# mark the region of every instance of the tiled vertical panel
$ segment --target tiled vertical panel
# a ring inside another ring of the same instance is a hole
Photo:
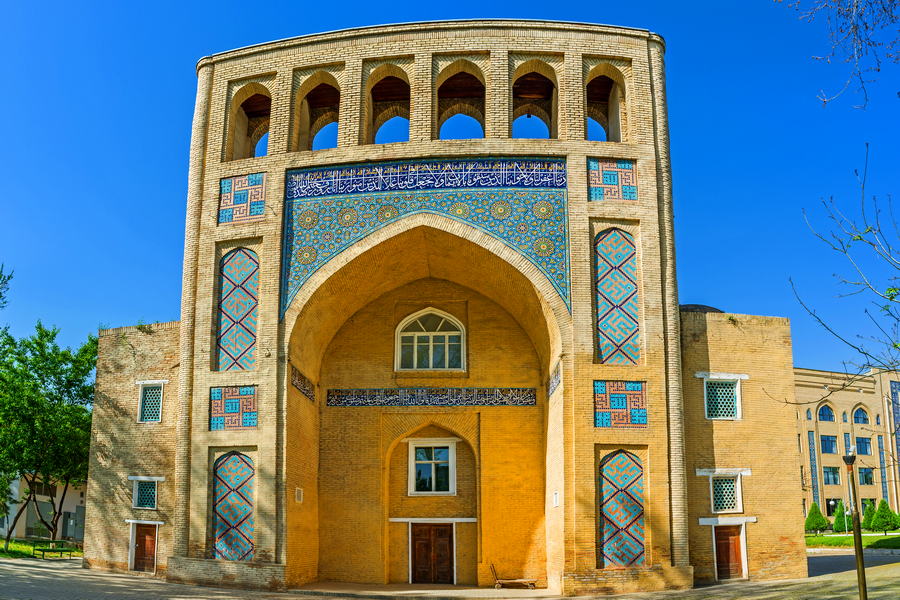
[[[236,452],[231,452],[216,460],[213,471],[213,510],[214,558],[235,561],[251,561],[254,553],[254,501],[255,471],[252,458]]]
[[[895,430],[900,429],[900,382],[896,381],[890,381],[890,391],[893,420],[893,426]],[[896,448],[897,456],[900,456],[900,435],[896,435]],[[897,467],[898,471],[897,475],[900,479],[900,461],[898,461]]]
[[[600,503],[598,512],[600,520],[597,558],[598,568],[641,567],[645,564],[644,527],[644,480],[642,463],[639,457],[622,449],[608,455],[602,460],[599,469]]]
[[[242,387],[214,387],[210,389],[210,416],[209,427],[210,431],[227,430],[254,429],[258,424],[257,397],[257,386],[244,386]]]
[[[626,381],[594,381],[594,426],[604,428],[645,428],[647,424],[647,409],[644,382]]]
[[[812,431],[808,431],[808,441],[810,461],[810,471],[813,500],[821,509],[818,478],[818,467],[816,455],[816,444],[815,433]]]
[[[640,358],[639,303],[637,277],[637,262],[636,247],[632,236],[623,230],[612,228],[597,234],[594,244],[596,316],[596,355],[600,363],[609,364],[636,365]]]
[[[885,455],[885,449],[883,436],[878,434],[877,438],[879,457],[879,469],[881,480],[882,495],[883,499],[888,500],[888,492],[887,473]]]
[[[588,158],[588,195],[590,201],[597,201],[622,200],[637,201],[638,195],[637,174],[632,160],[623,160]]]
[[[219,209],[217,218],[219,224],[257,221],[264,218],[265,200],[265,173],[256,173],[236,177],[224,178],[220,180],[220,188]]]
[[[220,297],[218,305],[218,334],[217,339],[218,371],[253,369],[256,364],[256,344],[259,283],[259,262],[256,253],[246,248],[238,248],[223,256],[220,266]]]

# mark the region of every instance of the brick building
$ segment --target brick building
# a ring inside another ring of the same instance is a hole
[[[793,578],[806,575],[796,430],[793,377],[789,324],[786,319],[726,314],[703,307],[678,307],[662,38],[648,31],[586,24],[497,20],[425,23],[362,28],[295,38],[214,55],[200,60],[191,145],[181,321],[101,331],[84,563],[90,567],[152,571],[171,580],[278,589],[319,581],[490,585],[492,564],[501,577],[525,577],[566,595],[691,587],[696,580]],[[484,135],[475,139],[443,140],[442,126],[460,115],[476,120]],[[546,140],[513,136],[517,119],[537,119],[547,128]],[[408,123],[408,142],[379,143],[383,125]],[[324,147],[321,134],[337,127],[335,147]]]

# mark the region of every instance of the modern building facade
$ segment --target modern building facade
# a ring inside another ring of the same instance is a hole
[[[16,522],[12,534],[12,538],[38,538],[49,537],[49,531],[43,524],[37,512],[39,510],[46,521],[50,521],[54,512],[54,506],[58,506],[62,513],[58,523],[57,538],[81,542],[84,536],[85,514],[85,485],[66,487],[62,485],[50,485],[39,481],[36,491],[37,509],[33,503],[29,504]],[[12,501],[7,506],[7,516],[0,516],[0,537],[5,538],[13,524],[15,516],[22,506],[22,501],[27,499],[28,484],[24,477],[11,482],[9,490]]]
[[[277,589],[318,581],[491,585],[493,564],[500,577],[526,577],[563,594],[588,594],[690,587],[697,580],[794,578],[806,575],[789,324],[785,319],[730,314],[678,304],[662,38],[647,31],[586,24],[500,20],[424,23],[364,28],[301,37],[218,54],[200,60],[191,147],[181,321],[101,331],[84,564],[90,567],[152,571],[171,580]],[[442,125],[457,114],[475,118],[484,134],[478,139],[442,140]],[[380,144],[379,128],[397,116],[408,121],[408,142]],[[518,139],[511,134],[516,118],[542,120],[548,139]],[[336,147],[322,148],[317,135],[336,123]]]
[[[900,377],[895,373],[874,372],[863,376],[849,376],[844,373],[797,368],[795,372],[797,407],[798,443],[803,461],[801,477],[804,494],[804,514],[814,501],[828,517],[833,517],[839,500],[848,506],[849,496],[846,468],[841,457],[855,448],[858,457],[854,466],[860,501],[867,500],[876,506],[884,498],[895,512],[900,501],[900,465],[898,461],[897,424],[900,411]]]

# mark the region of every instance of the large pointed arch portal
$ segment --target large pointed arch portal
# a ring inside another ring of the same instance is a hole
[[[282,266],[281,313],[283,317],[298,291],[315,272],[340,253],[379,229],[411,215],[423,213],[437,214],[479,229],[521,254],[541,272],[569,307],[570,299],[567,223],[566,170],[564,159],[540,158],[489,158],[395,162],[293,170],[288,172],[285,187],[285,223]]]

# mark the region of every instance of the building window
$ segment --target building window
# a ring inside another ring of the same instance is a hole
[[[739,404],[740,390],[739,380],[706,379],[704,391],[706,418],[711,419],[733,420],[740,418],[740,408]]]
[[[55,497],[56,487],[57,486],[48,484],[42,481],[35,481],[31,487],[35,495],[41,496],[45,496],[53,498]]]
[[[880,426],[881,424],[881,422],[880,415],[876,415],[876,425]]]
[[[396,370],[463,370],[465,366],[465,330],[460,322],[448,314],[432,309],[427,309],[407,317],[397,328],[396,339],[395,366]]]
[[[851,454],[851,437],[849,433],[845,433],[843,434],[844,440],[845,452],[846,456]]]
[[[138,417],[138,422],[161,422],[161,415],[163,391],[163,382],[140,382],[140,395]]]
[[[857,424],[869,424],[869,417],[866,411],[861,408],[857,408],[853,414],[853,422]]]
[[[826,511],[826,516],[831,517],[835,516],[836,509],[838,504],[841,500],[837,498],[828,498],[825,503]]]
[[[157,509],[157,481],[135,480],[133,490],[133,508],[153,509]]]
[[[823,435],[820,436],[821,440],[821,452],[824,454],[837,454],[837,436]]]
[[[740,479],[737,475],[728,477],[711,477],[712,499],[712,509],[714,513],[741,512],[740,485]]]
[[[848,419],[846,411],[845,410],[842,414],[842,421],[845,423],[849,422],[848,421]]]
[[[822,405],[818,411],[818,420],[820,421],[835,422],[835,415],[833,410],[827,405]]]
[[[874,485],[874,468],[859,467],[859,485]]]
[[[810,409],[807,409],[806,412],[806,419],[808,420],[812,420],[812,414]]]
[[[823,469],[823,480],[825,485],[840,485],[840,472],[839,467],[834,467],[824,466]]]
[[[871,438],[865,437],[856,437],[857,455],[872,455]]]
[[[456,495],[456,439],[452,438],[434,439],[421,439],[409,440],[409,462],[408,495]]]

